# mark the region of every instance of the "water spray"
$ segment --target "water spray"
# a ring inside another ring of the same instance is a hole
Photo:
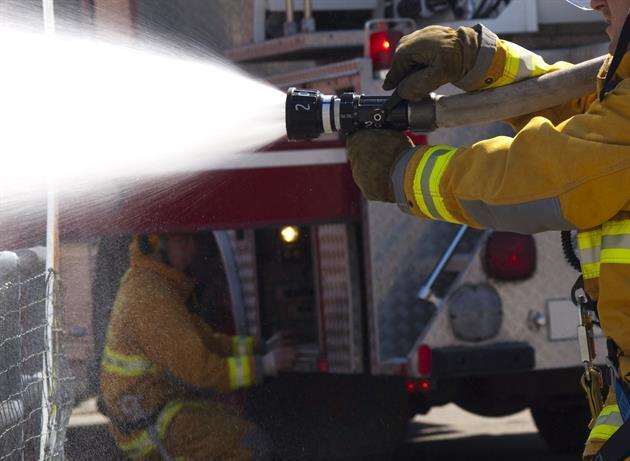
[[[600,57],[565,69],[496,89],[448,96],[432,95],[420,101],[405,101],[397,96],[369,96],[353,93],[345,93],[341,95],[325,95],[317,90],[290,88],[287,93],[285,109],[287,135],[290,140],[314,140],[324,134],[339,133],[347,135],[364,128],[378,129],[409,130],[416,132],[430,132],[438,128],[446,128],[499,121],[549,108],[592,92],[594,88],[594,78],[605,57]]]

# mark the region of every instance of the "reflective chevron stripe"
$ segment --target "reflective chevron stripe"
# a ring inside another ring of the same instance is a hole
[[[618,405],[608,405],[603,408],[595,422],[589,436],[589,440],[596,439],[606,441],[623,425],[622,417]]]
[[[581,232],[578,235],[577,240],[582,272],[584,279],[591,279],[599,277],[600,273],[600,266],[602,243],[602,229],[598,229],[593,231]]]
[[[486,88],[493,88],[508,85],[525,79],[542,75],[550,71],[551,67],[538,55],[518,45],[508,41],[500,40],[498,45],[499,51],[505,53],[505,64],[503,70],[502,75]]]
[[[630,220],[623,220],[619,221],[610,221],[602,225],[602,240],[601,263],[610,264],[630,264]]]
[[[151,438],[147,430],[144,430],[137,436],[126,442],[119,443],[120,448],[129,459],[137,459],[148,456],[156,447]]]
[[[249,356],[253,355],[254,349],[254,341],[253,337],[247,336],[234,336],[232,339],[232,352],[234,356]]]
[[[104,350],[102,361],[101,363],[103,370],[109,373],[125,377],[137,377],[154,373],[157,369],[155,365],[144,357],[140,355],[125,355],[114,351],[107,345]]]
[[[246,357],[231,357],[227,359],[230,382],[230,388],[233,390],[245,387],[248,387],[254,384],[253,380],[251,362],[253,358],[245,356]]]
[[[413,188],[414,198],[420,209],[423,214],[432,219],[445,221],[453,223],[459,223],[450,213],[447,208],[441,195],[440,188],[441,181],[445,171],[451,159],[458,150],[454,147],[442,145],[438,145],[430,148],[425,152],[414,175]]]

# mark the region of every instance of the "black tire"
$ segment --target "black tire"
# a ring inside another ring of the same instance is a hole
[[[280,459],[317,459],[360,458],[377,456],[382,457],[394,452],[404,439],[408,421],[408,401],[403,381],[399,379],[378,378],[366,376],[304,375],[300,376],[287,376],[253,390],[250,395],[249,408],[251,416],[272,438],[276,456]]]
[[[477,400],[467,399],[465,400],[457,400],[456,403],[459,407],[469,412],[480,416],[489,417],[502,417],[512,415],[520,412],[527,408],[527,404],[522,402],[498,399],[493,401],[491,400]]]
[[[548,401],[531,407],[531,412],[539,433],[551,450],[556,453],[580,454],[583,449],[585,441],[588,435],[588,427],[590,415],[586,402],[582,402],[577,400],[552,402]]]

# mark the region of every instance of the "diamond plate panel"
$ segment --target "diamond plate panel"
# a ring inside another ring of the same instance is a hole
[[[349,373],[359,371],[361,366],[360,316],[357,292],[357,283],[353,284],[353,273],[356,273],[356,261],[350,261],[350,241],[348,233],[348,227],[344,224],[318,225],[317,230],[320,283],[320,298],[323,314],[323,326],[325,330],[327,358],[330,366],[330,371],[338,373]]]
[[[439,257],[453,237],[457,228],[451,224],[424,221],[402,213],[396,206],[369,202],[368,206],[369,246],[368,288],[371,314],[370,322],[373,353],[374,372],[379,372],[378,367],[390,360],[405,357],[424,328],[428,319],[427,311],[431,306],[417,302],[416,295],[421,283],[430,272]]]
[[[482,245],[472,264],[462,273],[459,281],[451,290],[464,283],[489,283],[494,286],[501,298],[503,305],[503,323],[498,337],[488,341],[476,344],[488,344],[511,341],[527,342],[536,350],[536,369],[547,369],[576,366],[580,364],[577,340],[572,339],[557,341],[549,341],[548,325],[537,330],[529,326],[528,318],[531,312],[539,312],[547,316],[546,305],[548,300],[563,299],[569,298],[571,288],[578,275],[566,262],[562,253],[559,232],[548,232],[535,235],[537,250],[537,269],[533,277],[528,280],[519,282],[502,282],[488,280],[483,270],[481,258]],[[441,305],[439,313],[425,338],[420,338],[420,342],[436,347],[472,345],[456,338],[453,334],[445,308]],[[597,347],[601,358],[605,355],[605,339],[597,338]]]
[[[233,247],[244,301],[248,334],[256,337],[260,337],[260,321],[259,317],[256,264],[254,237],[254,230],[245,230],[239,237],[235,231],[229,231],[231,243]]]

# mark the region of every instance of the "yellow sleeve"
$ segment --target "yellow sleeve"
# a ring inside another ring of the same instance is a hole
[[[480,37],[480,50],[474,67],[466,75],[463,79],[454,84],[465,91],[473,91],[484,90],[509,85],[530,78],[540,76],[547,73],[571,67],[570,63],[562,61],[551,64],[546,63],[542,57],[514,43],[501,39],[488,29],[481,25],[474,26]],[[584,113],[588,107],[595,99],[595,92],[594,93],[536,113],[521,116],[505,121],[511,124],[516,131],[521,130],[534,116],[543,116],[555,124],[559,123],[575,115]]]
[[[204,323],[203,330],[205,341],[210,349],[223,356],[251,356],[258,352],[257,342],[254,337],[250,336],[229,335],[218,332],[208,325]]]
[[[601,102],[595,101],[585,114],[577,115],[558,125],[542,117],[535,117],[513,138],[503,136],[479,142],[469,147],[456,148],[448,146],[415,147],[403,154],[393,168],[392,183],[397,201],[402,209],[418,216],[488,228],[525,233],[532,233],[549,230],[588,229],[600,225],[622,210],[628,210],[630,174],[630,80],[625,80]]]
[[[196,326],[184,303],[178,302],[163,288],[156,286],[142,291],[149,294],[135,301],[137,305],[131,310],[134,314],[134,330],[136,340],[149,360],[175,377],[194,387],[215,389],[221,392],[229,392],[237,389],[251,386],[262,381],[262,368],[259,357],[238,355],[223,357],[213,351],[205,344],[203,334]]]

